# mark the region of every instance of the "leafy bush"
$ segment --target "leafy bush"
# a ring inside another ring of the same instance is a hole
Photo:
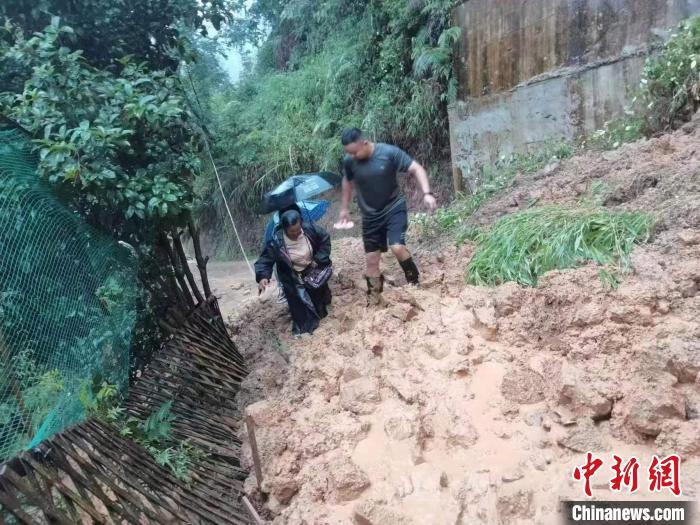
[[[659,54],[650,58],[645,65],[642,81],[642,100],[646,107],[647,126],[653,131],[669,129],[678,122],[688,120],[700,105],[700,15],[682,23],[677,31],[666,44]]]
[[[206,457],[204,453],[191,445],[188,441],[179,442],[172,435],[172,424],[176,417],[171,414],[172,401],[166,401],[144,421],[132,416],[127,416],[126,409],[120,406],[121,397],[116,387],[106,382],[96,385],[83,385],[80,394],[80,399],[87,413],[115,427],[121,436],[132,440],[145,448],[159,465],[169,469],[177,478],[186,481],[190,481],[190,470],[192,466]]]
[[[593,133],[584,139],[584,146],[596,149],[610,150],[615,149],[624,144],[671,129],[690,119],[700,105],[700,16],[681,23],[677,31],[665,44],[659,53],[647,59],[642,75],[639,91],[631,106],[623,117],[606,123],[604,128]]]
[[[148,225],[181,221],[191,208],[193,176],[199,167],[197,143],[189,126],[189,116],[174,79],[162,72],[150,72],[142,65],[123,60],[120,75],[94,69],[85,63],[81,51],[72,51],[61,42],[71,37],[73,30],[67,27],[49,26],[45,31],[26,40],[18,32],[13,46],[6,49],[2,61],[17,62],[33,69],[21,93],[4,93],[0,95],[0,108],[36,136],[35,144],[39,154],[39,174],[79,199],[80,206],[96,214],[98,209],[111,211],[113,225],[118,231],[121,224],[132,219],[141,220],[139,227],[146,230],[145,218],[152,219]]]
[[[537,278],[550,270],[572,268],[589,260],[602,265],[626,265],[630,252],[636,244],[646,242],[652,234],[652,220],[649,215],[638,212],[626,212],[614,213],[598,207],[581,206],[572,208],[554,205],[530,209],[509,215],[498,221],[491,230],[479,237],[477,251],[468,265],[468,282],[479,285],[495,285],[508,281],[533,286],[537,284]]]

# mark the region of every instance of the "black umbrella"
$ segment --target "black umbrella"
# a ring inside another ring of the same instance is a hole
[[[343,178],[339,175],[331,172],[317,172],[305,174],[294,175],[283,182],[274,189],[268,192],[264,195],[261,209],[261,213],[268,213],[289,207],[300,201],[304,201],[328,191],[338,186]]]

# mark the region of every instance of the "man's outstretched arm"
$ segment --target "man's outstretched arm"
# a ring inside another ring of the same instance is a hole
[[[424,195],[423,200],[427,208],[431,211],[435,210],[437,205],[436,200],[431,191],[427,173],[424,167],[414,160],[410,165],[408,171],[417,181]]]
[[[353,183],[344,176],[342,180],[342,201],[339,219],[341,223],[349,220],[349,207],[353,189]]]

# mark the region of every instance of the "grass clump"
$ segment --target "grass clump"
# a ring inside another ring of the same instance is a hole
[[[614,213],[595,206],[580,206],[571,208],[557,205],[550,205],[531,209],[509,215],[498,221],[490,232],[479,236],[477,251],[468,265],[468,282],[479,285],[495,285],[508,281],[536,287],[538,277],[551,270],[572,268],[588,261],[594,261],[599,264],[626,267],[630,253],[635,245],[647,241],[653,233],[653,222],[650,215],[639,212],[624,212]]]
[[[596,150],[615,150],[624,144],[634,142],[644,137],[645,119],[635,116],[634,112],[628,111],[624,117],[611,121],[605,123],[604,128],[594,132],[583,141],[582,147]]]
[[[515,153],[508,157],[504,157],[494,164],[482,167],[476,180],[477,188],[472,194],[460,196],[447,207],[440,208],[433,214],[416,214],[413,219],[421,234],[426,237],[441,236],[447,234],[454,235],[457,246],[468,240],[474,240],[480,231],[467,221],[487,200],[509,188],[518,175],[535,173],[550,164],[573,156],[575,149],[570,144],[562,142],[549,142],[536,151],[524,153]]]

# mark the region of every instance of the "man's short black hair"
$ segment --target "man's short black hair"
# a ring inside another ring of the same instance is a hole
[[[347,146],[347,145],[364,139],[364,133],[358,128],[354,127],[343,130],[341,137],[341,141],[343,146]]]

